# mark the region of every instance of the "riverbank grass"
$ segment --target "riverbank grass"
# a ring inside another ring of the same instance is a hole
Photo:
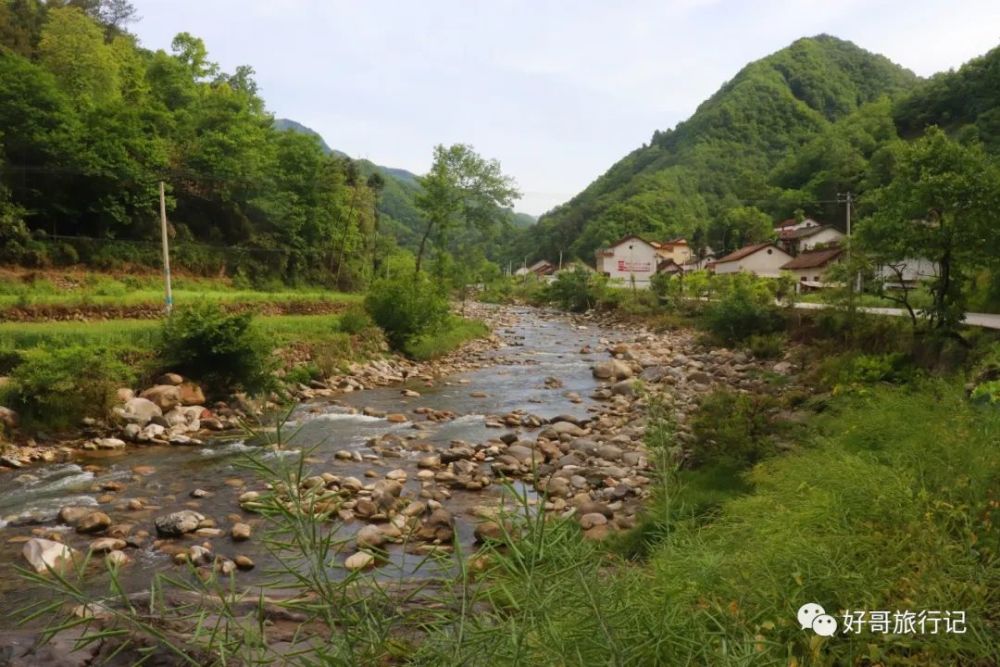
[[[490,332],[489,327],[483,321],[462,318],[457,316],[451,316],[431,332],[417,337],[405,344],[404,351],[410,358],[419,361],[426,361],[439,358],[456,350],[467,342],[488,336]]]

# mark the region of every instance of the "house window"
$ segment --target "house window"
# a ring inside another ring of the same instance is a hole
[[[768,255],[771,255],[772,253],[772,249],[768,249],[767,252]]]
[[[807,276],[801,276],[800,281],[802,282],[806,282],[807,280]]]
[[[815,276],[814,279],[814,281],[819,282],[821,278],[820,276]]]

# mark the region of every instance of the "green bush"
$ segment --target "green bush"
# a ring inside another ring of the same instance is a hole
[[[756,462],[772,451],[775,427],[772,415],[778,407],[777,399],[767,394],[733,392],[728,390],[717,390],[705,397],[691,419],[692,432],[699,442],[695,454],[700,462],[727,460],[748,463]]]
[[[273,342],[254,325],[252,313],[226,314],[217,304],[205,304],[180,311],[166,321],[161,331],[159,350],[163,370],[170,370],[199,380],[209,392],[218,394],[238,390],[254,393],[266,391],[273,386]]]
[[[578,267],[570,271],[562,271],[548,287],[546,293],[549,300],[555,303],[564,310],[572,312],[583,312],[594,307],[598,299],[601,287],[595,275],[585,269]]]
[[[710,332],[726,343],[731,344],[742,341],[753,335],[770,334],[781,330],[786,326],[783,312],[774,302],[774,294],[765,282],[748,275],[739,274],[734,276],[719,300],[711,304],[706,311],[705,323]]]
[[[466,342],[477,338],[481,338],[489,334],[489,328],[483,323],[477,320],[470,320],[452,316],[430,332],[413,338],[405,344],[404,350],[407,356],[417,360],[424,361],[440,357],[456,349]]]
[[[816,371],[821,386],[831,389],[837,393],[849,390],[856,390],[879,383],[902,383],[914,380],[916,372],[909,357],[900,353],[882,354],[869,354],[848,353],[841,355],[829,356],[822,361]]]
[[[46,428],[62,429],[77,426],[84,417],[104,418],[115,400],[116,390],[121,386],[130,384],[134,378],[133,372],[106,348],[77,346],[58,348],[33,348],[22,353],[21,362],[13,368],[9,384],[3,389],[11,408],[20,412],[24,423],[29,429]]]
[[[772,359],[780,357],[784,352],[787,346],[787,341],[786,337],[780,334],[768,334],[762,335],[756,334],[751,336],[747,342],[748,349],[755,358],[760,359]]]
[[[402,351],[411,340],[430,332],[447,319],[449,313],[447,298],[443,290],[434,284],[423,274],[416,274],[384,279],[374,283],[365,299],[365,308],[375,322],[384,332],[389,343],[394,349]]]
[[[374,324],[368,313],[360,306],[352,306],[342,313],[339,320],[339,328],[342,332],[354,335],[359,334],[371,328]]]

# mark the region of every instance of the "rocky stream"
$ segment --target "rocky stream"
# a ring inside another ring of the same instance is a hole
[[[655,333],[590,316],[573,317],[527,308],[477,306],[476,315],[490,321],[495,335],[435,364],[421,366],[375,362],[317,387],[301,387],[299,402],[281,431],[292,434],[279,452],[264,440],[229,431],[198,433],[196,438],[63,449],[55,462],[29,464],[0,472],[0,600],[8,611],[25,605],[36,595],[14,571],[15,566],[42,568],[62,564],[90,551],[95,592],[108,584],[101,559],[114,560],[127,591],[144,591],[153,572],[193,566],[235,578],[237,586],[253,587],[274,564],[262,538],[263,520],[254,510],[260,496],[273,490],[241,464],[250,455],[266,462],[308,451],[300,488],[313,493],[338,526],[345,548],[331,557],[330,567],[339,572],[387,568],[412,576],[427,554],[451,548],[455,537],[468,548],[499,530],[494,514],[506,480],[511,480],[539,510],[574,518],[589,539],[633,526],[654,475],[643,442],[647,396],[639,387],[654,388],[673,412],[680,445],[690,440],[687,417],[700,395],[719,384],[748,388],[758,382],[759,370],[785,371],[771,363],[760,364],[733,350],[701,348],[690,330]],[[0,617],[0,643],[14,656],[27,635],[12,630],[13,616]],[[376,560],[375,551],[388,553],[388,560]]]

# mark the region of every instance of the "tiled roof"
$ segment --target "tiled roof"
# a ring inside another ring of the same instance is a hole
[[[764,248],[773,247],[770,242],[767,242],[758,244],[746,246],[735,251],[717,260],[716,263],[722,263],[740,260]]]
[[[822,267],[839,257],[844,252],[843,248],[838,247],[826,248],[828,249],[807,251],[800,254],[792,260],[781,267],[782,270],[805,269],[817,268]]]
[[[799,229],[792,229],[782,230],[779,237],[783,240],[791,240],[805,238],[813,235],[828,229],[834,229],[828,225],[823,225],[816,227],[810,227]]]

